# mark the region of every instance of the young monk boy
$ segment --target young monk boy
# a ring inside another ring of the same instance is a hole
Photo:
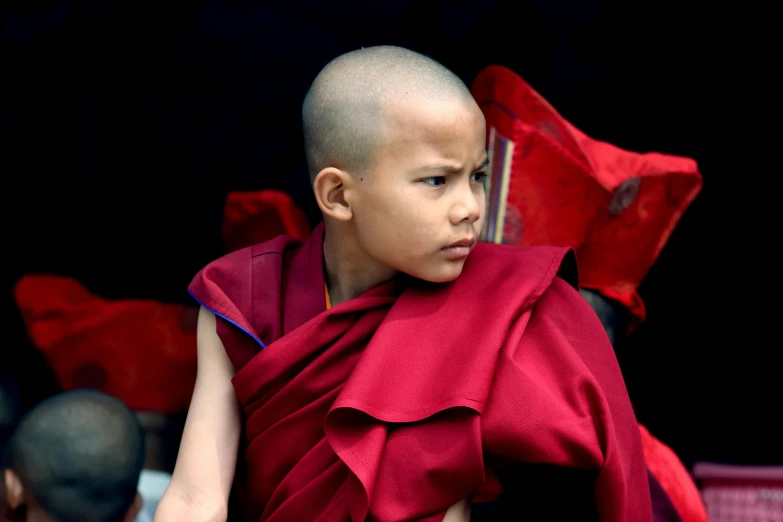
[[[497,477],[508,464],[537,464],[589,471],[592,510],[602,521],[651,521],[650,499],[638,428],[614,354],[598,319],[571,283],[575,275],[568,250],[476,244],[484,219],[486,162],[484,117],[465,86],[452,72],[427,57],[396,47],[374,47],[348,53],[330,62],[315,79],[303,103],[304,136],[314,193],[325,220],[303,245],[287,236],[235,252],[208,265],[194,278],[189,291],[201,304],[198,332],[198,377],[172,481],[156,513],[156,522],[225,520],[232,483],[236,482],[246,521],[468,520],[471,504],[499,492]]]

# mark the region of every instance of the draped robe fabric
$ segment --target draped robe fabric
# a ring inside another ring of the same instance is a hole
[[[466,262],[462,275],[452,283],[435,285],[398,277],[327,311],[323,290],[322,224],[303,246],[286,236],[235,252],[208,265],[191,282],[190,293],[218,316],[217,331],[236,370],[233,384],[244,414],[243,467],[238,477],[247,521],[442,520],[447,507],[481,489],[497,462],[543,463],[596,471],[595,504],[602,521],[652,521],[647,475],[637,425],[613,351],[596,315],[566,280],[575,281],[575,267],[568,248],[529,248],[479,244]]]
[[[580,287],[593,289],[610,300],[620,303],[630,312],[629,331],[645,320],[645,306],[637,290],[683,215],[701,191],[703,180],[696,161],[691,158],[653,152],[643,154],[626,150],[588,136],[563,117],[552,105],[517,74],[504,66],[492,65],[481,71],[473,83],[472,92],[486,119],[488,136],[494,131],[514,144],[510,161],[510,181],[504,242],[527,246],[560,245],[574,248],[579,263]],[[707,522],[707,512],[698,490],[687,469],[671,449],[640,426],[648,467],[671,500],[683,522]]]

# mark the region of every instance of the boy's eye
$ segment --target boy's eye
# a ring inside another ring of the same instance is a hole
[[[483,182],[488,177],[488,173],[481,171],[483,172],[477,172],[472,175],[474,183],[475,182]]]
[[[445,184],[446,180],[447,179],[443,176],[439,176],[435,177],[425,178],[420,181],[424,182],[426,184],[433,186],[439,186]]]

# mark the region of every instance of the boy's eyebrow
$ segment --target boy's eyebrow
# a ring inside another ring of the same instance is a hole
[[[443,171],[453,173],[457,173],[462,172],[464,166],[457,164],[437,163],[439,164],[435,164],[425,165],[417,169],[421,171]],[[489,165],[489,159],[488,157],[474,170],[479,170],[484,168]]]
[[[458,173],[462,171],[463,167],[457,164],[452,164],[441,163],[435,164],[425,165],[416,170],[425,171],[443,171],[453,173]]]

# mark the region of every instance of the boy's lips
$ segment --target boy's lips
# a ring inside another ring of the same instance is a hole
[[[476,241],[474,237],[470,237],[458,241],[453,243],[444,249],[459,247],[471,247],[475,245]]]
[[[476,238],[470,237],[455,242],[448,246],[441,249],[450,260],[457,260],[466,258],[469,254],[476,243]]]

